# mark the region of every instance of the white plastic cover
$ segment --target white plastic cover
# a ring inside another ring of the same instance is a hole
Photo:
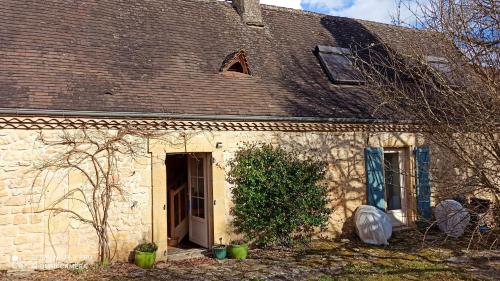
[[[355,214],[355,220],[356,230],[358,235],[362,241],[369,244],[378,245],[389,245],[388,241],[392,234],[392,225],[388,216],[382,211],[373,206],[363,205],[358,207]]]
[[[435,207],[434,212],[436,220],[440,230],[444,232],[452,237],[457,238],[461,236],[464,232],[470,221],[470,216],[468,211],[458,202],[454,200],[446,200],[441,202]]]

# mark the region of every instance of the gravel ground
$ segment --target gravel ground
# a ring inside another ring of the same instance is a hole
[[[159,262],[152,270],[144,270],[127,263],[113,263],[110,267],[97,269],[92,267],[85,270],[67,270],[63,269],[46,271],[22,272],[0,272],[0,280],[40,280],[44,281],[61,280],[222,280],[319,280],[323,281],[336,280],[440,280],[500,280],[500,250],[468,251],[460,250],[462,246],[448,242],[440,246],[428,246],[422,247],[420,243],[408,243],[409,239],[417,241],[413,232],[407,232],[394,235],[390,246],[378,247],[365,245],[356,239],[337,241],[316,241],[312,243],[311,248],[305,251],[297,251],[281,249],[266,250],[252,249],[249,258],[243,261],[230,260],[218,261],[208,257],[172,262]]]

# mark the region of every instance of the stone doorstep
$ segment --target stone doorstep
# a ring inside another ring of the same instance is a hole
[[[179,261],[188,259],[203,258],[207,256],[205,254],[207,250],[202,248],[186,249],[172,248],[168,248],[167,253],[167,261]]]

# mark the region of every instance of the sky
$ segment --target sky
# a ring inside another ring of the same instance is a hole
[[[266,4],[291,8],[300,9],[317,12],[325,14],[348,17],[358,19],[362,19],[386,23],[391,23],[391,15],[396,15],[396,0],[261,0],[261,4]],[[406,16],[403,11],[402,18],[409,17],[409,12]]]

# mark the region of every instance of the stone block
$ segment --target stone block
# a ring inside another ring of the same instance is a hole
[[[2,254],[4,255],[0,255],[0,265],[3,264],[10,263],[10,256],[6,254]]]
[[[18,252],[18,256],[22,256],[24,258],[30,258],[34,256],[35,254],[40,252],[40,249],[42,249],[41,244],[26,242],[28,243],[20,243],[15,245],[15,248]]]
[[[0,248],[7,247],[5,246],[13,245],[14,239],[14,237],[12,237],[0,236]]]
[[[22,213],[33,213],[40,210],[42,208],[35,205],[38,205],[36,204],[29,204],[31,205],[24,206],[22,209]]]
[[[36,213],[38,214],[34,214],[30,215],[30,223],[33,224],[38,224],[42,222],[43,220],[43,214],[42,214]]]
[[[10,214],[10,208],[8,207],[0,206],[0,215],[5,215]]]
[[[22,224],[27,224],[28,222],[28,217],[26,215],[18,214],[19,215],[15,215],[13,220],[13,224],[17,225]]]
[[[14,237],[17,235],[18,231],[18,227],[11,224],[12,221],[10,221],[9,225],[4,225],[0,227],[0,237]]]
[[[5,206],[25,206],[28,201],[26,197],[24,196],[18,195],[20,196],[13,196],[6,200],[8,201],[5,202]]]
[[[10,209],[10,213],[13,214],[22,214],[23,212],[23,208],[25,207],[21,206],[10,206],[9,209]]]
[[[45,228],[44,227],[43,225],[35,225],[27,224],[25,225],[20,225],[19,228],[19,232],[24,234],[33,233],[43,233]]]
[[[5,197],[9,195],[10,195],[5,186],[1,181],[0,184],[0,197]]]
[[[7,225],[12,224],[12,216],[8,215],[0,215],[0,225]]]
[[[21,244],[25,244],[29,243],[30,245],[32,242],[32,238],[34,238],[30,235],[20,235],[15,238],[14,244],[17,245]]]

